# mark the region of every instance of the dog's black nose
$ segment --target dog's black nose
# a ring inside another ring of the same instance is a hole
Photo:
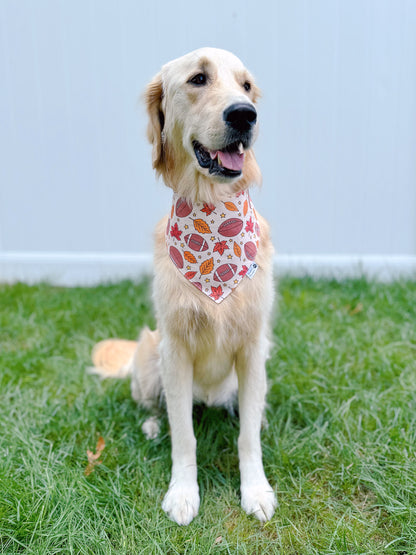
[[[238,131],[247,131],[256,123],[257,117],[257,113],[255,109],[251,104],[245,103],[237,103],[230,106],[224,110],[223,114],[223,118],[227,125]]]

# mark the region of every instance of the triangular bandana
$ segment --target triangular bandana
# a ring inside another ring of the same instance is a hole
[[[218,304],[225,299],[237,286],[249,270],[255,268],[254,262],[259,244],[260,228],[248,191],[243,191],[215,205],[199,202],[190,202],[174,193],[170,217],[166,229],[166,244],[171,260],[182,274],[197,288]]]

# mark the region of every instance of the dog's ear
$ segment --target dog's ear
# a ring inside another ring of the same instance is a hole
[[[255,84],[253,84],[252,87],[253,102],[256,103],[257,101],[261,96],[261,91],[259,87]]]
[[[152,80],[147,87],[144,95],[149,119],[147,130],[148,139],[153,146],[152,155],[152,163],[153,167],[157,172],[161,171],[164,161],[164,148],[162,135],[164,124],[164,115],[161,106],[163,95],[163,84],[161,75],[159,72]]]

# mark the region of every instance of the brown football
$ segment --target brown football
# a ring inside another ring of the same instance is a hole
[[[243,220],[236,218],[230,218],[222,223],[218,228],[218,232],[223,236],[228,237],[232,237],[238,235],[241,231],[243,227]]]
[[[247,258],[252,261],[254,260],[257,252],[257,248],[255,244],[253,242],[249,241],[244,246],[244,251]]]
[[[208,249],[208,244],[206,240],[201,236],[197,234],[193,233],[195,234],[189,234],[184,237],[185,244],[186,243],[189,247],[189,248],[197,252],[202,252]]]
[[[170,246],[169,251],[170,256],[174,264],[179,268],[183,268],[183,260],[182,256],[180,252],[176,247],[172,246]]]
[[[231,279],[235,274],[237,269],[237,265],[229,263],[228,263],[221,265],[216,271],[214,275],[214,280],[216,281],[225,282]]]
[[[176,214],[177,216],[182,218],[188,216],[191,212],[193,208],[193,207],[192,203],[188,202],[183,198],[181,198],[177,201],[176,206]]]

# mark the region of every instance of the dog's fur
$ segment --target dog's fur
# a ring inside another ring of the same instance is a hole
[[[238,397],[240,421],[240,433],[238,443],[241,479],[241,500],[243,509],[263,521],[272,518],[277,501],[263,471],[260,433],[266,390],[265,363],[269,348],[269,326],[273,297],[272,264],[273,251],[267,222],[258,215],[261,233],[256,262],[259,268],[253,280],[245,277],[233,293],[218,305],[182,277],[170,259],[165,243],[166,216],[157,226],[155,234],[154,279],[153,292],[158,325],[157,331],[143,330],[134,355],[119,375],[132,374],[132,397],[149,408],[156,406],[161,395],[166,399],[172,442],[172,477],[162,505],[168,516],[179,524],[188,524],[197,514],[200,502],[197,482],[196,445],[192,422],[193,398],[210,405],[230,407]],[[190,200],[215,204],[230,195],[260,183],[261,175],[251,148],[257,129],[256,123],[245,145],[245,158],[242,174],[238,179],[212,175],[198,164],[193,147],[195,140],[210,149],[221,149],[226,145],[227,131],[222,113],[232,104],[245,102],[253,107],[259,94],[253,79],[239,59],[230,53],[219,49],[203,48],[173,61],[164,66],[147,87],[145,97],[149,119],[148,136],[153,146],[153,166],[168,187]],[[205,86],[195,86],[189,80],[199,72],[208,77]],[[157,435],[157,422],[151,418],[146,424],[145,432],[150,436]]]

